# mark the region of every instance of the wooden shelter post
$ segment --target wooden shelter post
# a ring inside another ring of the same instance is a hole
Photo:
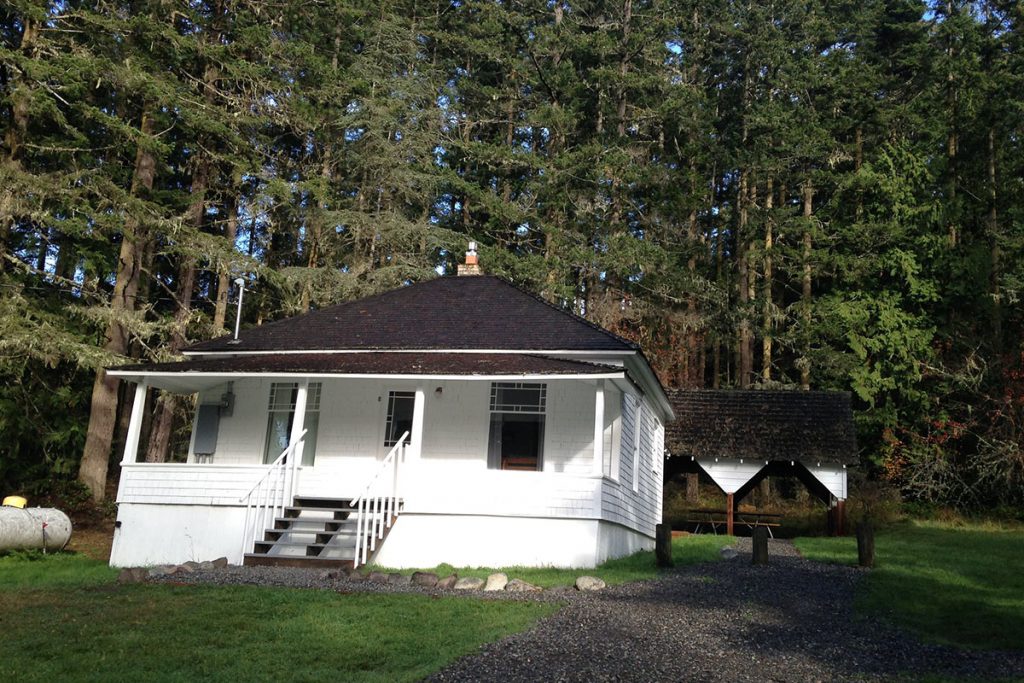
[[[734,493],[728,493],[727,496],[726,512],[727,530],[727,535],[732,536],[734,533]]]

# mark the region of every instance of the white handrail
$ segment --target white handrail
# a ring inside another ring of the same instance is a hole
[[[378,540],[383,539],[386,529],[390,528],[399,514],[398,473],[405,454],[405,442],[410,434],[406,430],[385,457],[377,471],[363,489],[360,496],[351,503],[351,507],[356,510],[356,541],[354,559],[354,568],[366,563],[369,553],[376,550]],[[389,473],[391,477],[382,477]]]
[[[258,537],[278,515],[283,516],[285,507],[294,499],[298,462],[299,458],[288,458],[303,441],[308,430],[304,429],[267,468],[263,475],[246,494],[240,498],[238,502],[246,504],[246,515],[243,529],[242,550],[242,557],[253,548]]]

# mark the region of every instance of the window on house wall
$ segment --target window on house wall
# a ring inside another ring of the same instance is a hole
[[[390,391],[388,396],[387,417],[386,415],[384,446],[389,449],[395,445],[404,432],[410,432],[405,441],[406,445],[410,444],[415,400],[415,392]]]
[[[604,476],[618,480],[620,475],[620,464],[621,412],[621,402],[615,398],[617,392],[613,390],[606,390],[604,437],[602,452],[603,457],[602,470]]]
[[[633,403],[634,407],[633,420],[634,428],[632,450],[633,488],[634,492],[638,492],[641,472],[640,458],[642,430],[644,429],[644,417],[643,404],[641,400],[634,399]]]
[[[275,383],[271,387],[268,410],[268,421],[263,460],[265,464],[272,463],[289,446],[299,385],[294,382]],[[304,427],[307,431],[304,440],[302,465],[308,466],[314,464],[317,442],[321,389],[321,382],[308,384],[306,410],[304,420]]]
[[[543,450],[546,398],[546,384],[497,382],[491,384],[488,465],[489,469],[522,470],[532,470],[539,471],[543,469]]]

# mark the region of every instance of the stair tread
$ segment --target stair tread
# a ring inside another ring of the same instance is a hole
[[[308,547],[320,548],[327,547],[330,543],[290,541],[256,541],[254,545],[259,546],[280,547],[301,547],[310,548]],[[345,547],[340,545],[332,545],[330,546],[340,548]]]

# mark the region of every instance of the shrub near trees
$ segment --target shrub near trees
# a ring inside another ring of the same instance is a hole
[[[1005,0],[707,3],[686,0],[601,2],[381,1],[52,2],[10,0],[0,12],[0,404],[2,488],[29,490],[53,476],[80,478],[99,500],[124,429],[131,396],[101,369],[128,359],[166,359],[190,342],[224,333],[233,277],[250,281],[243,322],[251,325],[451,271],[469,238],[480,242],[484,267],[642,343],[667,386],[837,388],[855,393],[863,455],[912,499],[964,506],[1022,505],[1024,395],[1020,292],[1024,276],[1021,6]],[[160,461],[174,452],[190,406],[165,395],[149,402],[147,460]]]

